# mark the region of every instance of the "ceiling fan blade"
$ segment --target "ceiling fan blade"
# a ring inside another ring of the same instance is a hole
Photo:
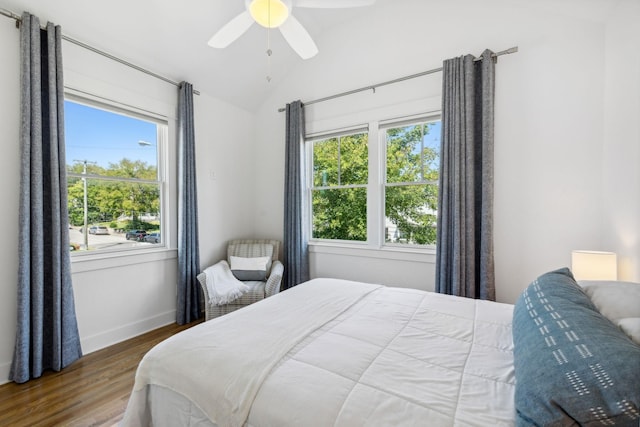
[[[308,59],[314,56],[318,53],[318,49],[310,35],[306,30],[294,16],[290,15],[288,18],[279,28],[283,36],[292,48],[303,59]]]
[[[255,22],[247,10],[235,17],[214,34],[208,42],[208,45],[215,48],[225,48],[248,30],[253,23]]]
[[[348,8],[369,6],[374,4],[376,0],[298,0],[294,2],[296,7],[309,8]]]

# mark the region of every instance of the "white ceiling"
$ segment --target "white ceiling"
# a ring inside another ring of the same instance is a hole
[[[272,82],[267,82],[267,30],[254,24],[248,32],[225,49],[208,48],[207,40],[228,21],[244,10],[244,0],[189,0],[181,2],[170,0],[143,1],[111,0],[102,2],[82,0],[0,0],[0,7],[20,15],[25,10],[37,15],[43,23],[49,20],[61,26],[64,34],[176,81],[186,80],[192,83],[196,89],[250,111],[255,110],[275,87],[286,77],[287,72],[302,61],[288,46],[277,30],[271,32],[271,46],[273,53],[271,64]],[[293,13],[306,28],[317,43],[320,53],[309,61],[319,61],[330,52],[323,51],[323,33],[340,29],[354,19],[363,19],[376,8],[391,7],[396,2],[410,2],[415,0],[377,0],[376,5],[364,8],[331,10],[327,9],[293,9]],[[579,19],[603,21],[613,6],[622,0],[509,0],[513,3],[531,4],[545,12],[575,16]],[[448,0],[420,0],[435,2]]]

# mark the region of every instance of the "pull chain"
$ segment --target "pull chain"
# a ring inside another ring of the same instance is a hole
[[[271,82],[271,75],[270,77],[271,71],[271,61],[272,51],[270,47],[270,34],[271,28],[267,29],[267,48],[266,52],[267,56],[267,74],[266,78],[267,82]]]
[[[271,43],[271,0],[268,0],[268,18],[267,39],[267,48],[266,52],[267,56],[267,74],[266,79],[269,84],[272,80],[271,75],[271,55],[272,57]]]

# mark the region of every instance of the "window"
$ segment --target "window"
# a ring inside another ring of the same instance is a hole
[[[132,111],[124,111],[102,105],[91,104],[67,99],[65,103],[65,126],[68,205],[71,251],[78,252],[116,251],[162,246],[163,175],[162,165],[164,143],[167,133],[167,123]]]
[[[311,199],[313,215],[312,222],[312,238],[319,239],[328,239],[352,241],[367,241],[367,195],[368,173],[368,133],[354,133],[346,135],[335,136],[312,141],[313,172],[311,194]]]
[[[324,240],[368,243],[376,246],[391,245],[431,246],[436,244],[436,227],[438,192],[440,136],[441,123],[438,116],[380,125],[377,121],[370,123],[368,132],[362,130],[336,135],[316,136],[308,140],[311,162],[310,192],[312,224],[311,237],[315,240]],[[378,134],[378,139],[369,137]]]
[[[438,192],[440,136],[440,121],[432,121],[387,128],[385,134],[386,170],[385,189],[385,242],[424,245],[436,245],[436,228]]]

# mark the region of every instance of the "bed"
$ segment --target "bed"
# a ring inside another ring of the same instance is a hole
[[[481,426],[544,425],[638,425],[640,418],[640,346],[595,308],[589,296],[575,282],[567,269],[542,276],[529,286],[515,306],[408,289],[333,279],[315,279],[260,302],[189,329],[166,340],[147,353],[140,364],[122,426],[363,426]],[[581,360],[571,358],[577,343],[564,347],[565,331],[555,332],[550,326],[560,315],[572,334],[567,335],[583,344],[591,356]],[[566,287],[580,306],[578,329],[569,316],[576,309],[555,293]],[[609,339],[601,351],[588,337],[591,332],[583,326],[594,318],[597,340]],[[568,360],[557,363],[560,351]],[[549,335],[557,341],[552,347],[548,343]],[[549,327],[542,335],[540,325]],[[589,367],[598,364],[597,373]]]

